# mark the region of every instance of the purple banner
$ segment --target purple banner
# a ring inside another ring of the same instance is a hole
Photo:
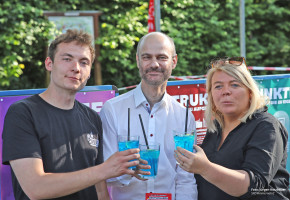
[[[1,190],[0,192],[1,196],[1,200],[15,200],[14,197],[12,187],[11,175],[11,171],[10,166],[2,165],[2,135],[4,119],[9,106],[15,102],[30,96],[31,95],[26,95],[22,96],[0,96],[0,131],[1,135],[0,140],[0,158],[1,162],[0,169],[0,180],[1,178],[0,184]],[[116,96],[116,94],[115,90],[108,90],[104,91],[91,91],[81,92],[77,93],[76,98],[77,100],[93,109],[94,110],[99,113],[105,101],[112,98]],[[13,94],[16,95],[18,94]]]

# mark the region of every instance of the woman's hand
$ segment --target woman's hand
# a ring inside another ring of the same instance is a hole
[[[188,172],[202,175],[202,174],[206,173],[206,171],[210,165],[211,164],[204,152],[202,148],[196,145],[194,145],[196,152],[194,153],[191,152],[179,147],[178,146],[176,151],[175,149],[175,157],[180,167],[184,170]]]

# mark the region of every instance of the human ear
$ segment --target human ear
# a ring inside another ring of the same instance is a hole
[[[51,71],[52,70],[53,62],[51,58],[49,57],[47,57],[45,61],[45,66],[48,71]]]

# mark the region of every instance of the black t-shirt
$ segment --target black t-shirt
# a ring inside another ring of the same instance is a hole
[[[218,147],[221,139],[221,129],[214,133],[208,132],[207,133],[201,146],[205,152],[209,160],[212,162],[230,169],[237,170],[244,170],[248,172],[250,177],[250,186],[247,193],[239,198],[231,196],[227,194],[209,182],[199,175],[195,174],[198,190],[198,200],[234,200],[238,199],[265,200],[282,200],[290,198],[289,185],[289,174],[286,169],[287,149],[286,151],[287,145],[288,134],[285,128],[278,120],[268,113],[266,107],[256,112],[251,120],[247,120],[247,123],[242,123],[229,133],[229,134],[218,151]]]
[[[9,161],[24,158],[41,158],[43,162],[44,171],[48,173],[54,173],[71,172],[97,165],[103,162],[103,150],[102,125],[98,113],[77,101],[75,101],[74,107],[69,110],[63,110],[50,105],[37,95],[34,95],[11,105],[5,117],[2,138],[3,136],[3,164],[9,164]],[[96,188],[92,185],[91,187],[65,197],[57,198],[64,200],[84,199],[85,200],[92,199],[97,200]],[[14,194],[16,199],[29,199],[24,193],[12,170],[12,179]]]

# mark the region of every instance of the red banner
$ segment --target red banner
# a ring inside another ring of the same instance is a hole
[[[154,32],[156,31],[155,24],[154,9],[154,0],[150,0],[149,4],[148,17],[148,30],[149,34],[150,32]]]

